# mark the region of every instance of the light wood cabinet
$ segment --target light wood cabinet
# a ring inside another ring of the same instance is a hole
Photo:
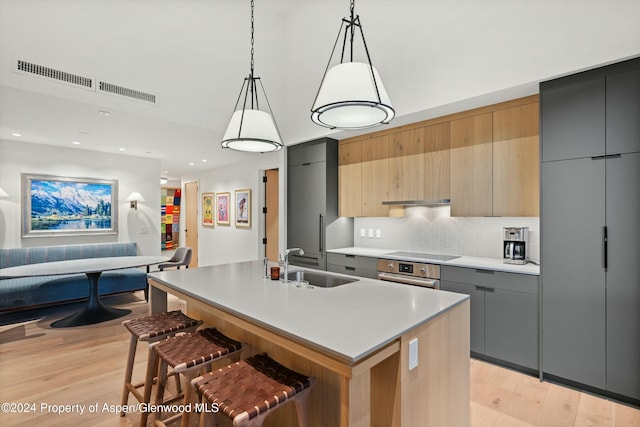
[[[492,196],[492,112],[450,121],[451,149],[451,216],[475,217],[480,216],[491,216],[493,211]]]
[[[450,198],[450,122],[446,122],[434,125],[423,128],[424,150],[422,155],[423,177],[423,191],[420,198],[422,200],[438,200]]]
[[[539,216],[539,102],[500,110],[493,113],[493,216]]]
[[[363,141],[362,152],[362,216],[369,217],[383,217],[389,215],[389,206],[382,205],[382,201],[389,200],[389,138],[386,136],[380,136]]]
[[[338,170],[339,182],[339,216],[354,217],[362,216],[362,186],[363,182],[362,177],[362,140],[339,145],[339,166]]]
[[[381,131],[340,141],[340,215],[345,216],[393,216],[398,213],[389,206],[381,204],[385,201],[422,201],[451,199],[451,216],[473,217],[484,216],[539,216],[539,111],[538,96],[532,96]]]
[[[389,163],[389,200],[397,201],[416,200],[422,199],[422,195],[424,190],[424,168],[423,159],[424,147],[423,130],[419,128],[420,129],[401,131],[390,136]]]

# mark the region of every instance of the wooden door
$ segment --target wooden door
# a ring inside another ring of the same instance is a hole
[[[198,182],[196,181],[185,183],[185,238],[186,246],[192,248],[192,259],[189,267],[194,268],[198,266]]]
[[[265,185],[265,205],[266,209],[265,218],[265,234],[266,240],[265,255],[270,261],[277,262],[279,249],[279,169],[271,169],[265,171],[266,182]]]
[[[451,216],[475,217],[492,216],[493,197],[492,182],[492,112],[450,121],[451,143]]]
[[[539,102],[500,110],[493,113],[493,216],[539,216]]]
[[[340,143],[339,148],[339,216],[352,217],[362,217],[362,140],[349,143]]]

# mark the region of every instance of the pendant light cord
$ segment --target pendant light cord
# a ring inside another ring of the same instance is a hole
[[[254,0],[251,0],[251,23],[250,40],[251,44],[250,57],[250,78],[253,78],[254,68]]]

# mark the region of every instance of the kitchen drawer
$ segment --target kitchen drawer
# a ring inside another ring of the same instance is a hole
[[[327,271],[332,272],[373,279],[377,279],[377,271],[375,270],[361,268],[350,266],[327,263]]]
[[[359,256],[353,255],[338,254],[332,253],[327,253],[327,263],[336,265],[340,266],[351,267],[359,269],[364,269],[376,271],[377,269],[377,258]]]
[[[519,292],[538,294],[538,276],[523,274],[503,272],[490,270],[448,266],[441,265],[441,279],[453,282],[464,283],[482,287],[493,288]]]

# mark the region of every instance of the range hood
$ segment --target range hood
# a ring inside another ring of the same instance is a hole
[[[450,199],[437,199],[435,200],[418,200],[396,201],[384,201],[380,204],[385,205],[391,205],[414,206],[433,206],[450,205]]]

